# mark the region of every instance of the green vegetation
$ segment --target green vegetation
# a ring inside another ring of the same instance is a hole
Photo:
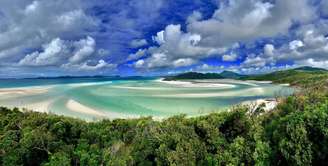
[[[242,75],[231,71],[224,71],[219,74],[224,78],[235,79],[240,79],[246,77],[246,75]]]
[[[165,77],[165,81],[179,80],[194,79],[226,79],[224,78],[231,79],[240,79],[245,77],[247,76],[243,75],[230,71],[224,71],[220,73],[204,73],[190,72],[179,74],[175,76],[171,76]]]
[[[262,75],[248,76],[241,79],[245,80],[249,80],[268,81],[272,81],[275,83],[288,83],[292,85],[294,85],[306,87],[314,85],[317,85],[321,83],[325,83],[328,78],[328,71],[324,69],[307,67],[300,67],[302,68],[291,69],[289,70],[279,71],[267,74]]]
[[[148,118],[94,122],[88,123],[81,120],[54,115],[31,112],[22,112],[17,109],[0,108],[0,165],[42,165],[46,166],[59,165],[165,165],[256,165],[325,165],[328,160],[328,87],[327,78],[319,76],[312,86],[303,86],[302,91],[296,94],[283,99],[275,110],[268,112],[259,111],[255,114],[249,114],[247,108],[237,105],[232,111],[212,114],[193,118],[187,118],[181,115],[159,122]]]
[[[190,72],[186,72],[188,73],[184,73],[174,76],[169,76],[164,79],[166,81],[178,80],[193,79],[220,79],[224,78],[219,74],[215,73],[204,73]]]
[[[292,85],[297,85],[306,86],[310,85],[314,83],[317,84],[322,80],[328,77],[328,71],[324,69],[305,66],[293,69],[273,72],[273,73],[258,75],[243,75],[230,71],[224,71],[220,73],[203,73],[191,72],[179,74],[175,76],[170,76],[163,79],[166,81],[178,80],[195,79],[226,79],[224,78],[232,79],[249,80],[268,81],[272,81],[275,83],[288,83]]]

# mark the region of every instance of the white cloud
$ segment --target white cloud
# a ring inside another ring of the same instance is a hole
[[[87,39],[83,39],[79,41],[74,43],[74,46],[76,50],[74,54],[69,60],[72,63],[79,63],[83,61],[93,54],[94,54],[96,48],[96,43],[94,39],[90,37],[85,38]]]
[[[316,19],[316,8],[310,5],[307,0],[297,0],[293,1],[281,0],[270,1],[254,0],[249,1],[239,0],[228,0],[228,3],[220,3],[219,8],[213,13],[212,17],[204,19],[201,12],[195,11],[188,17],[186,21],[187,27],[186,32],[183,32],[180,25],[169,25],[163,30],[158,32],[152,39],[160,46],[149,48],[146,52],[150,54],[150,57],[146,58],[143,65],[146,68],[155,68],[176,67],[173,62],[182,59],[190,59],[191,64],[195,64],[201,59],[216,55],[220,55],[227,52],[227,50],[235,50],[238,43],[247,44],[251,44],[258,39],[263,38],[274,37],[284,35],[288,35],[291,26],[296,22],[304,25]],[[254,67],[252,66],[261,67],[268,65],[273,65],[279,59],[276,55],[279,51],[271,44],[265,45],[263,53],[257,56],[253,55],[246,57],[245,62],[242,63],[242,66]],[[239,58],[236,54],[225,54],[221,57],[223,61],[234,61]],[[163,55],[160,59],[156,58],[158,54]]]
[[[95,30],[98,24],[98,20],[95,18],[86,14],[79,0],[66,1],[62,0],[50,1],[37,1],[39,0],[32,1],[2,0],[0,3],[0,12],[3,17],[2,17],[0,25],[0,59],[4,62],[14,64],[21,60],[21,58],[25,56],[24,52],[27,50],[36,50],[47,43],[50,43],[53,39],[58,38],[68,40],[80,38]],[[52,61],[57,58],[51,58],[49,64],[53,63]],[[45,66],[46,62],[44,62]]]
[[[231,54],[226,54],[222,56],[222,60],[225,61],[232,62],[236,60],[238,56],[236,55],[238,54],[233,53]]]
[[[202,47],[200,44],[202,40],[201,36],[197,34],[186,33],[181,30],[181,25],[168,25],[164,30],[157,33],[157,36],[152,37],[154,38],[152,39],[160,45],[157,47],[150,47],[147,51],[151,56],[145,59],[144,68],[154,68],[173,67],[177,67],[189,65],[196,63],[199,59],[207,57],[211,55],[217,55],[226,51],[225,48]],[[129,56],[131,57],[137,57],[138,52],[134,55]]]
[[[133,60],[135,60],[145,56],[147,52],[147,50],[145,49],[139,49],[136,53],[132,54],[129,55],[127,59],[128,61]]]
[[[134,48],[138,48],[146,45],[149,43],[144,39],[134,39],[136,40],[132,40],[130,44],[131,47]]]
[[[64,68],[69,71],[94,71],[102,69],[107,69],[105,68],[113,69],[117,67],[117,65],[115,64],[110,64],[101,59],[96,64],[92,65],[88,64],[88,62],[85,62],[81,64],[66,64],[62,65],[62,68]]]
[[[308,29],[310,30],[305,31],[300,35],[298,40],[295,40],[289,43],[289,45],[287,48],[283,47],[279,50],[279,54],[275,58],[278,60],[290,60],[297,64],[311,65],[312,64],[320,64],[316,62],[324,61],[328,61],[328,39],[322,34],[320,32],[313,29]]]
[[[66,59],[69,53],[69,49],[64,41],[59,38],[55,38],[57,39],[53,39],[50,43],[43,46],[43,52],[41,52],[37,51],[27,55],[19,62],[20,65],[33,66],[41,66],[54,65],[58,65],[65,59]]]
[[[195,63],[195,61],[193,59],[189,58],[180,58],[182,59],[178,59],[173,62],[173,65],[176,67],[180,67],[189,66]]]
[[[304,46],[303,42],[299,40],[294,40],[290,42],[289,45],[290,50],[294,50]]]
[[[135,67],[138,68],[142,68],[144,64],[144,60],[139,60],[135,63]]]
[[[314,26],[310,26],[306,25],[306,26],[300,28],[297,34],[298,34],[297,39],[291,41],[286,43],[282,47],[275,49],[273,45],[269,47],[268,43],[264,48],[264,52],[257,56],[252,55],[247,58],[243,65],[249,67],[269,65],[273,65],[279,62],[283,63],[284,62],[291,62],[299,66],[312,66],[328,68],[324,65],[326,65],[328,61],[328,38],[324,36],[324,31],[320,28],[316,29]]]
[[[24,10],[26,14],[29,14],[36,11],[39,6],[39,2],[37,1],[33,1],[32,3],[26,6],[25,10]]]
[[[205,72],[218,72],[222,71],[226,69],[226,67],[221,65],[222,66],[215,66],[206,64],[202,64],[202,65],[196,67],[196,71]]]
[[[96,45],[95,40],[91,37],[87,37],[78,41],[68,41],[57,38],[53,39],[50,43],[43,45],[43,49],[41,52],[37,51],[27,55],[22,59],[20,60],[19,65],[22,66],[33,66],[37,67],[44,66],[54,66],[63,68],[71,70],[96,70],[108,67],[108,68],[112,68],[116,65],[107,63],[103,60],[99,58],[103,55],[97,53],[96,49]],[[94,65],[90,65],[90,62],[93,62]],[[97,59],[99,59],[98,61],[94,62]]]
[[[244,62],[242,63],[242,67],[246,68],[255,67],[264,67],[266,64],[266,60],[258,56],[253,55],[249,55],[251,56],[248,56]]]
[[[298,61],[296,61],[296,65],[297,64],[301,66],[312,66],[322,68],[326,68],[327,70],[328,66],[328,59],[326,60],[317,61],[311,58],[307,59]]]
[[[269,57],[274,56],[274,52],[275,48],[274,45],[270,44],[266,44],[264,47],[264,55],[269,56]]]
[[[241,0],[230,0],[228,5],[222,5],[219,9],[218,8],[210,19],[195,21],[189,23],[188,28],[188,32],[193,33],[200,34],[204,40],[202,44],[209,46],[218,46],[220,47],[229,46],[234,43],[239,42],[252,42],[252,41],[262,37],[273,37],[280,34],[286,34],[293,23],[294,22],[306,22],[315,18],[314,9],[308,5],[307,0],[297,0],[293,1],[281,0],[276,0],[275,3],[265,2],[258,0],[247,1]]]

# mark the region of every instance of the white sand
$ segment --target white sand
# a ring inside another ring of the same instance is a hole
[[[233,88],[237,86],[231,84],[227,84],[222,81],[212,80],[205,80],[207,81],[202,80],[198,80],[180,81],[165,81],[162,79],[160,79],[156,81],[167,84],[174,85],[181,87],[186,87],[203,88]]]
[[[102,112],[98,111],[97,111],[78,102],[74,100],[70,99],[66,104],[66,107],[70,110],[74,112],[82,113],[91,115],[100,116],[105,116],[107,115]]]
[[[244,96],[252,96],[259,95],[264,93],[264,89],[262,88],[249,88],[249,89],[233,91],[226,92],[212,93],[193,93],[175,94],[155,95],[152,96],[154,97],[161,97],[178,98],[200,98],[217,97],[224,97],[237,96],[241,97],[240,96],[246,97]]]
[[[97,110],[84,105],[74,100],[70,99],[66,104],[66,107],[70,110],[74,112],[86,114],[95,116],[100,117],[102,117],[108,119],[117,119],[122,118],[129,119],[137,118],[141,117],[137,115],[132,115],[124,114],[108,111],[104,112],[100,111]]]
[[[140,90],[170,90],[170,88],[166,88],[154,87],[139,87],[135,86],[137,87],[129,86],[111,86],[114,88],[125,89]]]
[[[250,80],[244,80],[251,83],[256,83],[269,84],[273,82],[271,81],[264,81]]]
[[[0,96],[7,95],[29,95],[40,94],[48,92],[48,90],[51,88],[47,86],[48,87],[34,87],[18,88],[4,88],[0,89]]]

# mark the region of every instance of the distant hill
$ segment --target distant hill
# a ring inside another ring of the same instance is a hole
[[[225,77],[223,77],[219,74],[215,73],[202,73],[192,72],[188,72],[186,73],[179,74],[175,76],[169,76],[164,79],[166,81],[176,80],[193,79],[221,79]]]
[[[327,72],[328,70],[321,68],[312,67],[308,66],[304,66],[302,67],[301,67],[293,69],[293,70],[300,71],[315,72]]]
[[[322,80],[328,80],[328,71],[324,69],[320,68],[315,68],[305,66],[307,67],[303,67],[292,69],[286,70],[273,72],[273,73],[258,75],[253,75],[242,78],[244,80],[248,80],[267,81],[271,81],[275,83],[289,83],[292,85],[309,85],[318,81],[322,82]]]
[[[238,79],[246,77],[246,75],[242,75],[231,71],[224,71],[219,74],[224,78],[237,79]]]
[[[165,78],[166,81],[175,80],[192,79],[223,79],[227,78],[232,79],[240,79],[245,77],[247,76],[243,75],[230,71],[224,71],[221,73],[202,73],[192,72],[182,73],[175,76],[169,76]]]
[[[168,81],[175,80],[198,79],[223,79],[227,78],[232,79],[249,80],[266,81],[271,81],[275,83],[289,83],[292,85],[310,85],[317,82],[325,82],[322,80],[328,80],[328,70],[320,68],[316,68],[307,66],[301,67],[287,70],[272,72],[272,73],[257,75],[243,75],[230,71],[224,71],[221,73],[203,73],[191,72],[179,74],[175,76],[167,76],[164,80]]]

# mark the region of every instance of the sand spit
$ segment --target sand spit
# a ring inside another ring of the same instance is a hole
[[[232,91],[230,92],[209,93],[190,93],[176,94],[158,95],[153,95],[153,97],[160,97],[177,98],[201,98],[218,97],[222,97],[243,96],[243,97],[248,96],[252,96],[259,95],[264,93],[264,89],[262,88],[248,88],[250,89]]]
[[[31,95],[40,94],[48,92],[48,89],[49,91],[50,87],[27,87],[25,88],[6,88],[0,89],[0,96],[5,95]]]
[[[83,105],[80,103],[74,100],[70,99],[66,104],[66,107],[70,110],[74,112],[76,112],[86,114],[98,116],[106,116],[106,114],[102,112],[98,111],[84,105]]]
[[[74,112],[86,114],[90,115],[95,116],[102,119],[119,119],[123,118],[124,119],[133,119],[138,118],[141,116],[133,115],[123,114],[109,111],[104,112],[100,111],[97,110],[84,105],[74,100],[70,99],[66,104],[66,106],[69,110]]]
[[[180,86],[178,87],[195,88],[225,88],[223,89],[230,88],[234,88],[237,86],[228,83],[222,82],[224,81],[210,80],[204,81],[204,82],[200,80],[181,81],[165,81],[162,79],[160,79],[156,81],[158,82],[173,85]]]

